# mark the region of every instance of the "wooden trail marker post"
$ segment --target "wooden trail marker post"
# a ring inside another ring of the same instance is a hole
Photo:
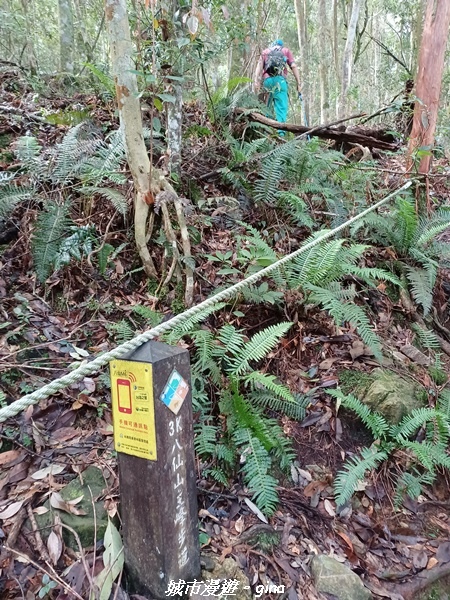
[[[125,567],[131,591],[158,599],[167,598],[166,592],[171,581],[190,581],[200,578],[200,555],[198,533],[198,515],[195,478],[189,353],[185,350],[150,340],[124,359],[110,361],[115,447],[118,453],[121,516],[123,527]]]

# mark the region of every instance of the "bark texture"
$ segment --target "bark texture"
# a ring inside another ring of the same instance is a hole
[[[425,19],[419,55],[419,62],[416,83],[416,95],[418,99],[415,104],[413,124],[408,151],[408,171],[413,167],[414,155],[417,150],[422,147],[431,148],[434,144],[434,137],[438,112],[442,81],[444,62],[450,23],[450,2],[446,0],[428,0],[426,8]],[[418,172],[424,174],[429,172],[432,156],[423,156],[418,166]]]
[[[351,15],[347,31],[347,37],[343,55],[342,64],[341,89],[339,108],[339,117],[343,118],[347,109],[348,92],[350,87],[353,61],[353,49],[356,35],[356,31],[359,15],[363,0],[353,0]]]
[[[135,190],[134,210],[135,238],[136,245],[146,273],[152,277],[158,276],[147,246],[146,231],[150,204],[154,203],[154,196],[151,190],[151,167],[144,141],[136,74],[132,71],[136,68],[132,59],[133,51],[126,5],[126,0],[105,0],[105,13],[110,46],[112,69],[115,81],[120,123],[124,136],[127,159],[133,179]]]
[[[74,39],[73,13],[71,0],[58,0],[59,18],[60,50],[60,71],[67,73],[73,73],[74,67],[73,57]]]

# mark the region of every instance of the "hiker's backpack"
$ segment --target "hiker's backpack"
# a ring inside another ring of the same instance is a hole
[[[265,59],[264,72],[273,77],[282,74],[286,67],[286,63],[287,59],[283,52],[281,47],[278,46],[271,49]]]

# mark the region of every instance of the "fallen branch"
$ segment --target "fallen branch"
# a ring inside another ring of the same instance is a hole
[[[322,125],[312,128],[305,127],[300,125],[281,123],[273,119],[268,118],[257,112],[248,112],[240,107],[235,109],[236,114],[245,114],[248,119],[261,123],[278,130],[287,131],[300,135],[312,135],[321,138],[333,140],[340,142],[357,143],[370,148],[375,148],[392,151],[398,151],[399,144],[387,142],[373,137],[350,131],[341,131],[330,128],[332,126]]]
[[[450,563],[446,563],[432,569],[423,571],[416,577],[406,583],[398,584],[389,584],[385,582],[384,583],[385,588],[402,596],[406,600],[413,600],[419,593],[427,588],[437,581],[450,575]]]

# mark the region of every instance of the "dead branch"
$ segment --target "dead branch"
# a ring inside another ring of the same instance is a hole
[[[399,144],[387,142],[376,138],[372,136],[368,136],[348,130],[344,131],[340,131],[336,129],[332,129],[331,126],[322,125],[312,128],[310,128],[299,125],[284,123],[280,123],[261,114],[256,112],[247,113],[245,109],[238,108],[234,109],[237,114],[245,114],[248,119],[261,123],[278,130],[287,131],[300,135],[308,135],[340,142],[356,143],[369,148],[375,148],[392,151],[398,151]]]

